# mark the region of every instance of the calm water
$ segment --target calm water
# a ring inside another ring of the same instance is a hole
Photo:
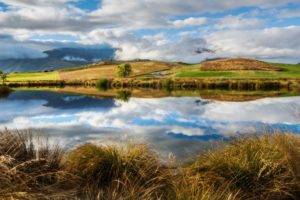
[[[182,157],[200,150],[210,141],[225,140],[234,136],[259,132],[271,129],[289,131],[296,134],[300,134],[300,96],[294,97],[267,98],[245,102],[224,102],[212,100],[204,100],[199,97],[177,97],[155,98],[132,98],[127,102],[110,98],[96,98],[79,95],[63,94],[48,92],[40,92],[19,91],[13,93],[8,97],[0,100],[0,128],[19,129],[17,130],[27,129],[36,130],[48,136],[53,143],[57,143],[66,147],[70,147],[85,142],[98,142],[103,144],[118,143],[124,143],[129,141],[146,143],[152,146],[163,155],[167,155],[172,152],[178,157]]]

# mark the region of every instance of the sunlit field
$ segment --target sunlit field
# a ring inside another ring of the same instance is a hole
[[[35,81],[47,81],[58,80],[60,79],[59,74],[59,73],[55,71],[56,72],[36,72],[16,73],[12,73],[8,75],[7,81],[10,82],[18,82]]]

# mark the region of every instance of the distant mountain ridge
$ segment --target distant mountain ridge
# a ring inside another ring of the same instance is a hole
[[[48,56],[41,58],[30,58],[14,59],[10,59],[0,60],[0,69],[6,72],[12,72],[41,71],[45,71],[54,70],[66,67],[74,67],[82,65],[91,63],[97,61],[102,61],[113,60],[115,55],[116,50],[112,48],[107,47],[105,48],[62,48],[50,50],[43,52]]]

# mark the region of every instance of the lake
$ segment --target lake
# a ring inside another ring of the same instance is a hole
[[[185,158],[187,154],[191,155],[202,150],[219,141],[228,140],[236,136],[280,130],[300,134],[300,96],[284,97],[268,97],[237,102],[231,101],[223,101],[204,98],[200,96],[187,97],[176,97],[146,98],[136,97],[126,98],[126,92],[123,98],[103,97],[95,97],[78,94],[48,91],[20,91],[12,92],[8,97],[0,99],[0,129],[8,128],[12,130],[27,130],[47,136],[50,142],[68,148],[87,142],[94,142],[104,144],[147,143],[163,156],[167,156],[171,153],[180,158]]]

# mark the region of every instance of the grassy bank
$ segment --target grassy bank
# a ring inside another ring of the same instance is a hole
[[[296,199],[300,191],[299,185],[300,177],[300,141],[299,137],[286,134],[267,135],[259,137],[242,138],[223,145],[216,149],[201,155],[193,162],[178,166],[171,161],[162,163],[155,152],[143,145],[128,145],[127,147],[101,146],[86,144],[68,152],[63,151],[57,147],[51,147],[47,144],[36,143],[36,139],[29,134],[6,131],[0,133],[0,199],[147,199],[176,199],[180,200],[191,199],[221,199]]]
[[[71,86],[82,86],[97,87],[101,86],[103,89],[116,88],[145,88],[160,89],[164,88],[169,90],[180,89],[208,89],[243,90],[277,90],[281,89],[294,90],[298,90],[299,88],[300,79],[281,79],[277,80],[263,79],[235,79],[231,80],[227,79],[192,79],[188,78],[160,79],[139,79],[127,78],[122,79],[118,78],[119,79],[102,79],[91,81],[38,81],[16,82],[8,82],[7,85],[11,87],[41,87],[54,86],[58,87]]]

